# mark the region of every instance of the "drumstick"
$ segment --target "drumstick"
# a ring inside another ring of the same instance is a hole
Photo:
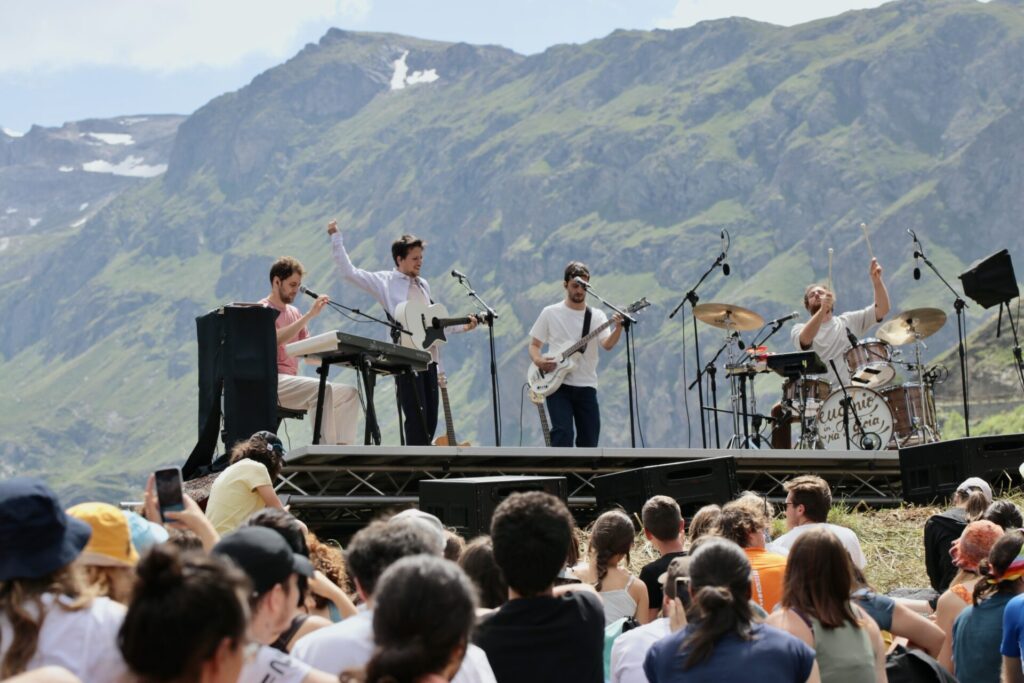
[[[865,239],[866,243],[871,259],[875,259],[871,245],[866,225],[863,221],[860,226],[864,234]]]
[[[828,250],[828,288],[831,292],[833,290],[832,283],[832,272],[833,254],[834,250],[830,247]]]

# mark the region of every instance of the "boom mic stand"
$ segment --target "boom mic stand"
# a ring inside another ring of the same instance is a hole
[[[845,441],[847,450],[850,450],[851,444],[849,419],[851,412],[860,437],[859,450],[880,450],[882,446],[881,439],[877,434],[866,432],[846,387],[840,381],[839,385],[843,395],[843,421]],[[829,360],[830,365],[836,377],[840,377],[834,360]]]
[[[701,359],[696,315],[693,314],[694,343],[697,373],[697,383],[699,406],[699,411],[702,435],[702,445],[705,450],[708,446],[708,440],[704,412],[704,399],[701,381],[703,370],[701,366]],[[696,291],[707,277],[717,268],[723,265],[727,254],[723,251],[700,278],[695,286],[689,290],[680,302],[669,315],[670,320],[682,309],[686,302],[690,302],[691,314],[699,299]]]
[[[489,343],[490,365],[490,375],[492,398],[492,409],[494,425],[495,445],[500,447],[501,443],[500,418],[500,398],[498,388],[498,377],[497,373],[494,328],[494,322],[499,316],[474,290],[468,277],[461,275],[455,275],[461,285],[466,288],[468,296],[474,299],[484,311],[483,317],[487,323]]]
[[[630,326],[638,321],[629,314],[601,297],[588,282],[585,286],[587,293],[592,295],[608,308],[621,315],[623,329],[626,335],[627,377],[627,392],[628,396],[631,439],[631,447],[636,448],[634,404],[635,400],[633,380],[632,358],[630,340]]]
[[[923,248],[914,231],[908,230],[914,240],[916,248],[914,256],[920,258],[955,296],[954,306],[957,318],[958,350],[962,387],[962,397],[965,428],[965,436],[970,437],[968,394],[969,396],[965,352],[965,331],[964,310],[967,306],[966,302],[941,274],[928,258],[924,255]]]

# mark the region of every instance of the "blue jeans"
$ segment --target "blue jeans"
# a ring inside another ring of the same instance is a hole
[[[564,384],[547,398],[546,401],[551,421],[551,442],[553,447],[573,447],[575,424],[575,447],[597,447],[600,430],[600,414],[595,387],[577,387]]]

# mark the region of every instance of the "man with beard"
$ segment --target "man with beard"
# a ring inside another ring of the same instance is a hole
[[[319,385],[319,379],[297,375],[298,359],[286,355],[284,345],[308,338],[307,324],[329,303],[329,296],[319,296],[305,315],[292,305],[299,291],[304,273],[301,263],[290,257],[281,257],[274,262],[270,271],[271,293],[259,303],[276,310],[279,314],[275,321],[276,329],[278,376],[278,403],[283,407],[295,410],[306,410],[310,417],[316,413]],[[324,398],[326,405],[323,414],[319,444],[355,444],[360,420],[360,403],[358,393],[354,386],[327,382]]]
[[[882,280],[882,268],[873,257],[868,268],[874,292],[874,302],[864,309],[845,312],[837,316],[833,315],[835,296],[828,286],[818,283],[808,286],[804,295],[804,306],[812,315],[806,324],[796,324],[791,331],[791,340],[798,350],[812,350],[830,367],[830,361],[835,361],[838,376],[830,369],[829,378],[837,389],[836,381],[845,386],[850,386],[850,374],[844,358],[847,351],[852,347],[851,336],[861,338],[876,324],[881,322],[890,309],[888,292]]]
[[[551,422],[551,443],[553,447],[569,447],[573,445],[575,428],[575,446],[580,447],[597,447],[600,430],[600,415],[597,397],[597,384],[598,344],[606,350],[612,349],[618,341],[622,331],[621,319],[616,313],[613,319],[615,324],[601,333],[579,353],[574,369],[567,374],[560,387],[546,399]],[[576,282],[576,277],[589,282],[591,273],[584,263],[572,261],[565,268],[563,286],[566,292],[564,300],[544,308],[530,331],[531,338],[528,350],[532,360],[542,371],[549,372],[555,369],[557,362],[550,354],[561,351],[573,345],[588,333],[603,325],[608,319],[603,311],[586,306],[586,289]],[[541,348],[548,344],[548,355],[542,354]]]

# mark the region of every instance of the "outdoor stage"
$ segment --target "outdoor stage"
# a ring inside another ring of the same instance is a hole
[[[580,519],[590,518],[596,506],[593,477],[639,467],[696,460],[710,457],[735,456],[739,490],[754,490],[776,501],[784,500],[783,482],[796,475],[814,473],[828,480],[835,497],[850,504],[893,505],[901,501],[899,451],[828,451],[653,448],[640,449],[616,448],[411,447],[385,446],[305,446],[289,452],[277,490],[285,503],[315,527],[363,524],[383,509],[406,507],[417,504],[419,480],[457,477],[503,475],[556,475],[568,478],[569,504]]]

